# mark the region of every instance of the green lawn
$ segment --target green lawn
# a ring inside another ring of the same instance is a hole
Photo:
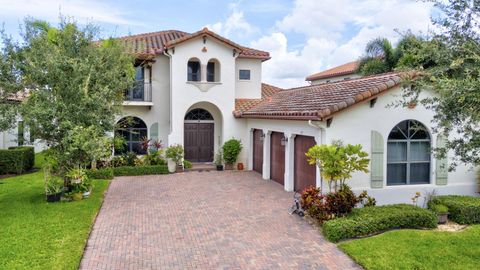
[[[343,250],[361,265],[367,269],[447,269],[451,270],[456,269],[478,269],[480,262],[480,225],[476,225],[468,228],[461,232],[445,232],[413,230],[401,230],[388,232],[380,235],[341,243],[339,247]]]
[[[110,181],[100,180],[94,181],[93,193],[91,197],[85,200],[77,202],[46,203],[43,194],[44,185],[42,172],[38,172],[4,179],[0,179],[0,269],[77,269],[81,258],[86,241],[94,219],[99,210],[104,193]]]

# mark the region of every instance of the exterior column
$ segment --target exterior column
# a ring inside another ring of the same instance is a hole
[[[263,134],[265,135],[263,143],[263,164],[262,171],[263,171],[262,175],[263,179],[268,180],[270,179],[270,161],[271,135],[271,131],[267,130],[263,130]]]
[[[253,152],[254,138],[254,129],[250,129],[249,131],[248,138],[248,151],[247,162],[247,166],[248,170],[253,170],[253,156],[254,150]]]
[[[315,165],[316,167],[316,185],[317,189],[319,186],[323,192],[323,186],[321,186],[321,176],[319,167]],[[315,141],[317,145],[321,145],[322,143],[322,133],[320,129],[319,131],[319,135],[315,136]]]
[[[287,191],[294,191],[294,151],[295,134],[285,134],[286,139],[288,140],[286,145],[285,148],[285,166],[284,185],[284,189]]]

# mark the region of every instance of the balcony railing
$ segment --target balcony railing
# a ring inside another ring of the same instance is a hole
[[[125,101],[142,102],[152,102],[152,89],[151,84],[143,81],[137,81],[134,86],[130,89],[125,91]]]

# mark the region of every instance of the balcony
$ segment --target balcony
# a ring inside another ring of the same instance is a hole
[[[134,86],[130,89],[125,91],[123,106],[153,106],[152,97],[152,88],[151,84],[143,81],[137,81]]]

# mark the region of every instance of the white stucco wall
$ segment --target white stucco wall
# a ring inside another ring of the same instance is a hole
[[[311,81],[311,83],[312,85],[321,84],[329,82],[333,82],[340,81],[347,79],[352,79],[359,78],[362,76],[359,74],[347,74],[349,75],[337,76],[321,79]]]
[[[235,83],[236,92],[235,94],[236,98],[261,98],[261,89],[262,67],[262,61],[258,59],[253,59],[237,58],[235,70],[235,77],[236,85]],[[239,70],[250,70],[250,80],[239,80]]]
[[[150,136],[151,128],[154,123],[158,123],[158,136],[165,146],[168,145],[168,136],[170,132],[170,117],[169,119],[170,111],[170,67],[169,63],[170,59],[166,56],[162,55],[158,55],[155,59],[155,61],[152,66],[152,100],[153,106],[125,106],[124,105],[122,115],[117,118],[119,119],[124,116],[136,116],[143,120],[147,125],[149,137]],[[148,81],[148,68],[145,71],[145,80]]]
[[[335,115],[330,127],[326,129],[326,143],[331,143],[332,140],[341,139],[344,143],[355,144],[361,144],[366,152],[370,153],[371,149],[371,131],[374,130],[380,132],[384,139],[384,179],[383,188],[379,189],[375,189],[370,188],[370,173],[355,173],[352,179],[349,183],[353,189],[358,191],[365,190],[374,195],[380,204],[393,203],[409,203],[416,192],[420,192],[424,195],[434,189],[440,194],[459,194],[474,195],[476,191],[476,187],[475,170],[470,166],[461,165],[457,167],[456,171],[448,174],[448,185],[435,185],[435,157],[431,155],[431,179],[430,184],[424,185],[386,186],[387,154],[387,138],[392,128],[403,120],[412,119],[419,121],[427,127],[430,133],[432,146],[435,146],[437,135],[432,133],[432,126],[433,112],[420,105],[413,109],[398,107],[386,107],[396,100],[400,99],[401,87],[397,88],[379,96],[374,107],[370,109],[370,102],[363,102]]]
[[[171,132],[168,137],[169,144],[183,144],[184,140],[184,117],[188,110],[196,106],[200,103],[208,103],[212,106],[215,106],[221,114],[222,123],[220,127],[216,122],[216,131],[214,135],[216,139],[215,146],[215,152],[222,143],[231,138],[236,138],[246,142],[245,131],[246,128],[245,121],[235,119],[232,114],[235,104],[236,60],[237,55],[233,56],[233,48],[210,37],[207,37],[205,44],[202,38],[194,39],[180,44],[176,46],[174,52],[170,49],[168,52],[171,58],[171,100],[172,108],[170,117],[171,127]],[[207,82],[198,83],[196,82],[187,82],[187,61],[192,58],[198,58],[202,65],[206,65],[209,59],[216,59],[220,64],[220,69],[221,77],[220,82],[211,83]],[[242,152],[239,158],[239,162],[246,162],[246,155]]]

